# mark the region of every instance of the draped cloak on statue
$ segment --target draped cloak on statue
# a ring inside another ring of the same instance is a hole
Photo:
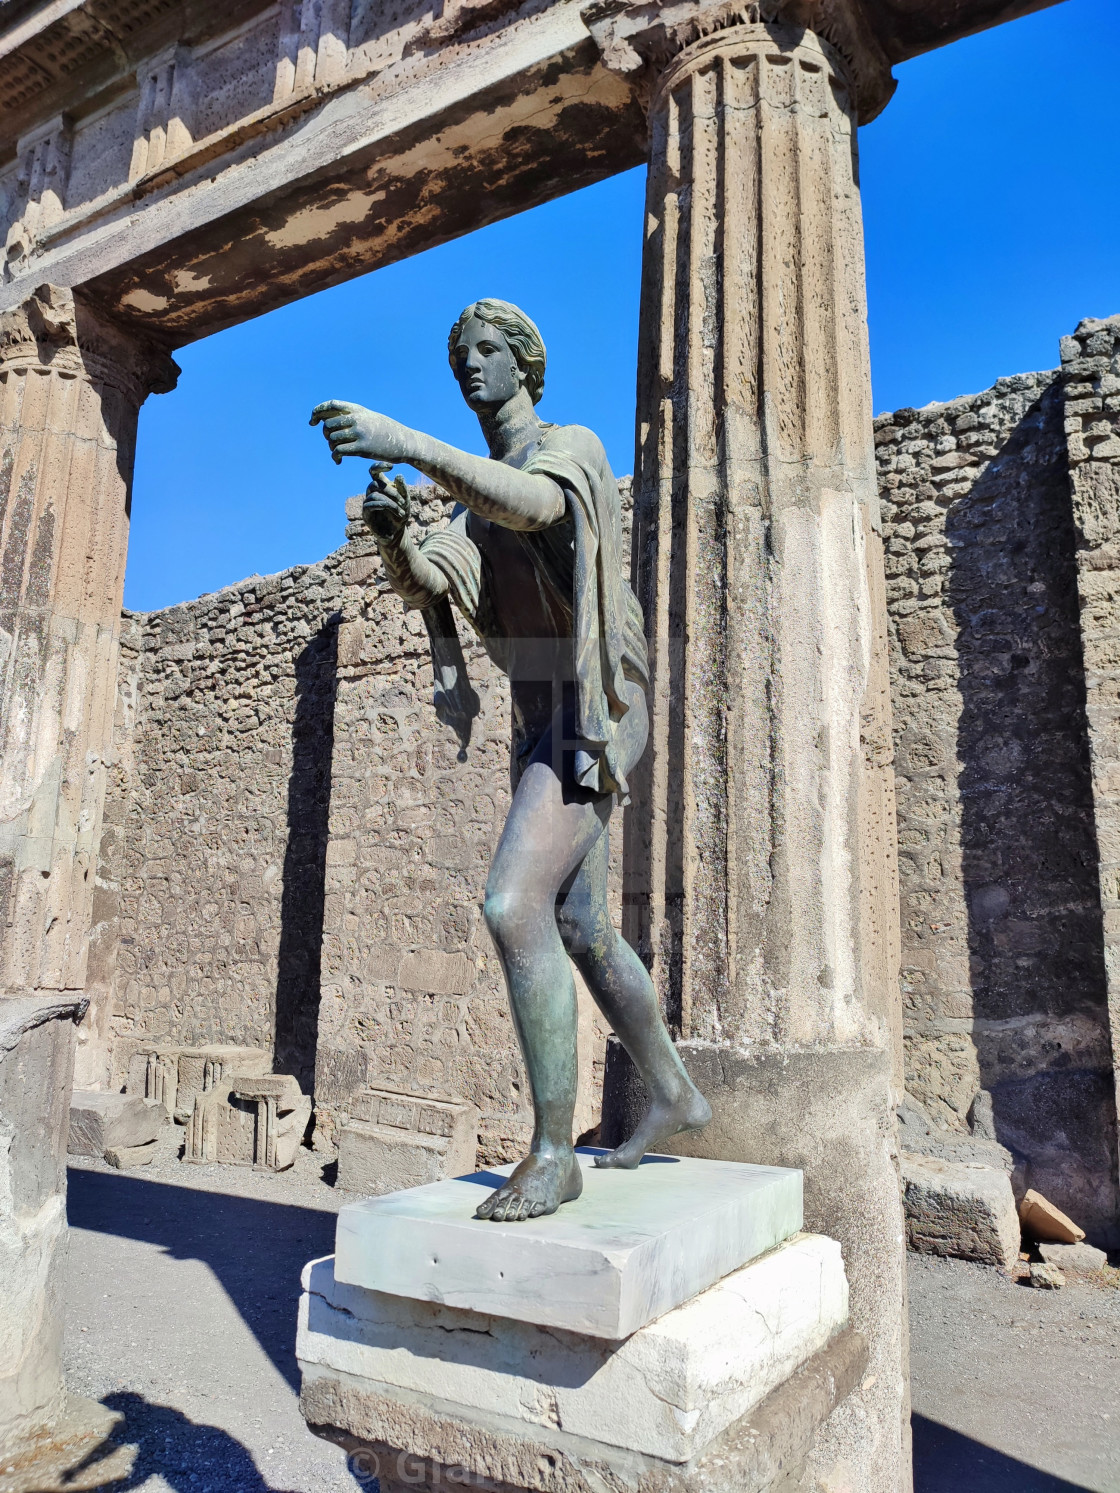
[[[601,444],[591,431],[579,426],[552,427],[521,470],[550,477],[565,493],[567,513],[559,522],[536,532],[515,532],[539,579],[570,622],[575,688],[575,774],[580,785],[598,794],[617,793],[623,803],[628,802],[628,786],[615,750],[615,728],[628,709],[623,681],[630,680],[648,690],[648,659],[641,607],[622,571],[621,515],[618,489]],[[510,646],[497,625],[491,596],[495,580],[468,531],[469,517],[464,509],[445,530],[430,533],[420,544],[421,553],[446,577],[450,595],[498,667],[509,673]],[[477,700],[468,683],[451,614],[443,598],[424,612],[432,645],[437,713],[465,739],[471,715],[477,714]]]

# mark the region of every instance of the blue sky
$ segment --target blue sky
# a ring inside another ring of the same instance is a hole
[[[470,449],[482,450],[478,429],[451,380],[444,353],[447,330],[464,303],[487,294],[513,300],[537,319],[549,348],[549,370],[542,416],[595,427],[620,475],[632,468],[636,347],[644,171],[632,171],[402,263],[380,270],[178,351],[182,374],[175,393],[149,399],[141,412],[125,604],[141,610],[167,606],[244,578],[319,559],[343,541],[343,498],[365,487],[365,466],[351,459],[336,469],[307,417],[313,403],[329,397],[354,399]],[[875,410],[922,404],[986,388],[1000,375],[1055,366],[1058,340],[1083,317],[1120,313],[1120,134],[1116,122],[1120,13],[1116,0],[1068,0],[1053,8],[901,65],[894,101],[860,136]]]

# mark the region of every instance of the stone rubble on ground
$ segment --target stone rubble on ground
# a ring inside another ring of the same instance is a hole
[[[1085,1232],[1064,1213],[1035,1190],[1027,1190],[1019,1204],[1019,1216],[1024,1233],[1035,1240],[1058,1243],[1077,1244],[1084,1240]]]
[[[167,1121],[167,1113],[162,1104],[148,1102],[137,1096],[116,1093],[75,1089],[71,1096],[68,1152],[73,1155],[101,1157],[109,1150],[133,1149],[154,1143],[160,1129]]]
[[[1033,1288],[1052,1290],[1061,1289],[1065,1284],[1065,1277],[1062,1271],[1057,1265],[1044,1262],[1031,1262],[1029,1269],[1029,1283]]]
[[[1081,1273],[1093,1273],[1104,1269],[1108,1263],[1108,1257],[1105,1251],[1085,1242],[1071,1243],[1041,1242],[1037,1247],[1043,1261],[1067,1271]]]
[[[1020,1241],[1019,1223],[1008,1174],[997,1168],[904,1153],[900,1157],[906,1217],[908,1247],[913,1251],[972,1260],[1011,1271],[1018,1257]]]

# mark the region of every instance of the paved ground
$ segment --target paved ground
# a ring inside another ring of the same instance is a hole
[[[348,1469],[342,1452],[310,1436],[298,1414],[293,1343],[299,1272],[304,1262],[332,1248],[334,1212],[345,1196],[324,1183],[318,1158],[305,1151],[294,1171],[277,1177],[234,1168],[185,1166],[174,1159],[169,1142],[166,1158],[141,1171],[120,1174],[97,1162],[76,1163],[70,1170],[71,1256],[67,1368],[70,1387],[125,1413],[125,1428],[71,1486],[124,1493],[356,1493],[365,1486]],[[1120,1493],[1120,1288],[1074,1283],[1059,1293],[1030,1290],[977,1266],[912,1257],[910,1268],[917,1493]]]

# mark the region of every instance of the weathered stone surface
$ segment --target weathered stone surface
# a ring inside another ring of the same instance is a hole
[[[1020,1245],[1019,1223],[1009,1178],[1003,1171],[984,1166],[944,1161],[934,1157],[905,1154],[901,1157],[908,1245],[917,1252],[968,1259],[1010,1270],[1017,1258]]]
[[[75,1089],[71,1097],[68,1145],[69,1154],[84,1156],[102,1156],[107,1150],[144,1146],[155,1140],[161,1126],[167,1122],[168,1116],[162,1104],[150,1103],[139,1097],[125,1094]]]
[[[716,1493],[800,1493],[811,1486],[811,1476],[801,1482],[807,1456],[823,1423],[857,1386],[867,1367],[867,1346],[859,1333],[848,1329],[773,1392],[753,1412],[731,1427],[694,1463],[681,1467],[588,1443],[555,1429],[545,1438],[529,1436],[515,1422],[504,1426],[457,1419],[419,1398],[411,1403],[388,1397],[342,1373],[305,1376],[300,1407],[310,1427],[358,1454],[355,1465],[364,1473],[379,1475],[385,1493],[402,1493],[410,1486],[427,1493],[451,1493],[473,1475],[492,1493]]]
[[[1085,1238],[1085,1231],[1052,1203],[1032,1188],[1026,1192],[1019,1205],[1019,1217],[1024,1231],[1032,1238],[1060,1243],[1076,1244]]]
[[[1037,1249],[1044,1262],[1059,1267],[1064,1271],[1084,1273],[1095,1273],[1106,1267],[1108,1259],[1106,1252],[1084,1242],[1073,1243],[1043,1242],[1038,1243]]]
[[[292,1166],[311,1117],[311,1102],[290,1075],[228,1075],[196,1097],[186,1133],[183,1159],[188,1162],[251,1165],[258,1169],[280,1171]]]
[[[1022,1177],[1106,1237],[1120,1213],[1109,1022],[1081,632],[1091,619],[1079,601],[1063,379],[1053,372],[1005,378],[981,394],[879,417],[875,422],[890,618],[906,1039],[906,1085],[937,1125],[967,1139],[967,1118],[982,1091],[992,1107],[987,1136],[1014,1152]]]
[[[0,998],[0,1453],[6,1457],[64,1411],[64,1394],[60,1363],[63,1304],[61,1272],[66,1233],[65,1162],[75,1043],[74,1021],[86,1007],[82,996]]]
[[[452,1416],[521,1424],[531,1433],[545,1436],[562,1425],[565,1434],[676,1463],[687,1462],[785,1380],[847,1325],[847,1287],[838,1244],[820,1237],[800,1235],[619,1342],[342,1285],[336,1281],[331,1258],[306,1266],[296,1352],[304,1375],[338,1371],[385,1394],[436,1401]]]
[[[111,1166],[119,1170],[129,1169],[150,1164],[154,1160],[158,1147],[155,1141],[143,1145],[113,1147],[107,1148],[104,1154],[104,1160]]]
[[[271,1074],[272,1054],[264,1049],[216,1043],[200,1047],[153,1046],[124,1038],[115,1046],[112,1065],[117,1072],[124,1071],[126,1091],[162,1104],[181,1125],[188,1122],[197,1097],[216,1087],[227,1074],[245,1077]]]
[[[1061,1289],[1066,1284],[1063,1272],[1056,1264],[1032,1262],[1029,1268],[1029,1283],[1033,1288],[1051,1290]]]
[[[474,1172],[475,1168],[479,1114],[476,1105],[385,1089],[369,1089],[357,1092],[351,1100],[349,1121],[339,1132],[337,1185],[346,1190],[372,1195],[388,1193]]]
[[[1120,1083],[1120,769],[1120,563],[1120,315],[1103,320],[1085,319],[1061,345],[1062,366],[1066,387],[1066,425],[1073,510],[1081,629],[1085,661],[1086,707],[1099,861],[1099,888],[1115,1080]],[[1092,1214],[1077,1206],[1083,1200],[1065,1196],[1051,1179],[1037,1179],[1040,1188],[1071,1209],[1102,1242],[1120,1244],[1120,1227],[1107,1237]]]
[[[654,34],[666,18],[637,10],[628,44],[653,60],[639,377],[634,574],[653,647],[650,746],[632,781],[624,932],[649,963],[680,1036],[735,1069],[761,1052],[803,1066],[818,1058],[823,1088],[838,1053],[865,1063],[858,1111],[841,1105],[853,1149],[894,1130],[891,1082],[902,1085],[889,688],[866,330],[861,211],[853,168],[859,68],[811,30],[758,23],[752,9],[697,41],[667,25],[662,45]],[[814,1465],[823,1484],[842,1474],[865,1488],[892,1492],[908,1478],[902,1395],[903,1232],[898,1184],[871,1157],[865,1187],[835,1177],[826,1232],[848,1244],[873,1209],[893,1221],[878,1235],[875,1271],[852,1270],[853,1304],[868,1292],[871,1386],[841,1409],[823,1433]],[[809,1122],[779,1100],[768,1136],[782,1162],[802,1150],[815,1170],[832,1142],[833,1121],[813,1105]],[[720,1081],[715,1123],[690,1151],[760,1161],[755,1137],[720,1127],[719,1106],[731,1098]],[[844,1216],[856,1193],[864,1192],[856,1215]]]
[[[618,1340],[678,1305],[802,1229],[802,1178],[795,1170],[650,1156],[632,1171],[597,1169],[592,1151],[577,1152],[585,1176],[582,1196],[549,1216],[508,1224],[473,1218],[474,1209],[502,1175],[485,1172],[394,1195],[345,1205],[339,1215],[335,1269],[339,1281],[363,1287]]]

